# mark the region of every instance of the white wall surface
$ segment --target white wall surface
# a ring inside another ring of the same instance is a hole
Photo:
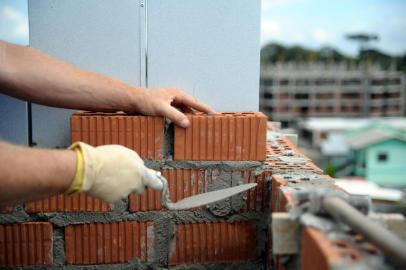
[[[86,69],[106,74],[134,85],[147,85],[150,87],[175,86],[180,88],[209,104],[219,111],[258,111],[259,95],[260,11],[260,0],[123,0],[119,1],[107,0],[29,0],[30,45],[65,61]],[[33,140],[38,146],[53,147],[66,147],[70,140],[69,117],[73,111],[33,105]]]
[[[177,86],[220,111],[258,111],[259,97],[260,11],[260,0],[218,0],[214,1],[206,0],[148,0],[148,87],[167,86]]]
[[[28,145],[28,133],[27,110],[27,103],[5,95],[0,94],[0,140],[2,140],[22,145]]]
[[[29,0],[29,11],[30,45],[60,59],[85,69],[109,75],[137,86],[141,83],[140,18],[140,8],[139,1],[129,0],[114,1],[110,0]],[[73,111],[69,110],[56,109],[37,105],[33,105],[33,140],[38,146],[57,147],[64,147],[68,145],[70,140],[70,128],[69,117]]]

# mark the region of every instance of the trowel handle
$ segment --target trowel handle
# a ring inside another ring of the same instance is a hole
[[[173,203],[171,202],[170,197],[168,183],[166,178],[162,176],[160,172],[158,172],[157,171],[156,176],[161,182],[163,187],[162,186],[162,191],[161,202],[164,207],[169,210],[173,209],[172,208]]]
[[[143,178],[144,178],[144,184],[149,187],[150,187],[155,190],[159,191],[163,190],[165,184],[163,180],[161,179],[164,179],[160,172],[145,167]]]

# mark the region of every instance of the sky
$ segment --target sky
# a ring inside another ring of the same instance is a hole
[[[29,39],[28,23],[27,0],[0,0],[0,39],[19,44],[24,45],[28,45]]]
[[[278,42],[287,45],[300,45],[315,49],[325,46],[332,46],[349,55],[355,55],[358,51],[358,44],[345,39],[345,35],[349,33],[363,32],[377,34],[379,37],[379,41],[372,43],[371,47],[379,49],[384,52],[394,55],[406,53],[406,0],[262,0],[262,6],[261,45],[271,42]]]
[[[300,45],[310,48],[317,49],[324,46],[332,46],[349,55],[355,55],[358,50],[358,45],[345,39],[345,34],[360,32],[372,33],[379,35],[379,41],[373,42],[371,46],[389,54],[397,55],[406,53],[406,5],[406,0],[262,0],[261,23],[261,46],[271,42],[276,42],[288,45]],[[28,44],[28,29],[27,6],[26,0],[0,0],[0,38],[19,44]]]

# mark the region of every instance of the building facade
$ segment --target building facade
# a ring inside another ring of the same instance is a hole
[[[310,63],[303,64],[285,63],[279,63],[261,67],[260,107],[271,119],[282,122],[286,127],[295,123],[299,118],[316,117],[330,117],[334,116],[347,117],[362,117],[403,116],[405,109],[405,76],[400,72],[393,70],[384,70],[377,66],[350,66],[343,64],[332,64]]]

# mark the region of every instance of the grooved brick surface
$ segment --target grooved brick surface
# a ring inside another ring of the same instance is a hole
[[[193,195],[205,192],[206,188],[205,174],[203,170],[181,169],[164,169],[160,171],[167,180],[170,191],[170,198],[172,202],[174,202]],[[134,212],[139,211],[145,211],[158,210],[162,209],[161,198],[161,192],[154,191],[148,188],[143,195],[130,194],[129,210]]]
[[[218,178],[221,173],[217,170],[182,169],[164,169],[160,171],[164,177],[168,180],[168,184],[170,191],[170,197],[172,202],[176,202],[184,198],[198,194],[200,194],[208,191],[208,185]],[[246,192],[246,206],[240,211],[244,212],[263,211],[268,208],[268,190],[266,187],[266,178],[268,175],[267,171],[257,176],[254,171],[245,170],[247,171],[236,171],[232,172],[232,177],[236,179],[236,182],[240,180],[244,183],[259,183],[256,187]],[[161,193],[150,189],[147,189],[143,195],[131,194],[129,198],[129,209],[131,212],[144,211],[154,211],[162,209],[161,198]],[[203,206],[196,209],[202,209],[206,207]]]
[[[267,152],[272,155],[280,155],[284,152],[289,151],[293,154],[297,155],[302,156],[301,152],[299,150],[290,140],[285,137],[281,137],[277,139],[272,143],[268,145],[267,146]]]
[[[81,141],[94,146],[109,144],[119,144],[134,150],[144,159],[151,159],[158,160],[163,158],[162,150],[164,126],[164,118],[153,116],[129,115],[121,113],[112,114],[100,113],[76,113],[71,116],[71,142]]]
[[[10,206],[6,206],[4,207],[0,207],[0,213],[5,214],[11,213],[12,212],[14,207]]]
[[[302,232],[302,249],[301,253],[302,263],[302,270],[321,270],[332,269],[332,266],[340,261],[341,257],[338,251],[335,249],[333,244],[326,237],[323,233],[316,229],[312,228],[304,228]]]
[[[96,264],[119,263],[123,263],[136,258],[145,261],[149,261],[153,255],[154,231],[153,222],[143,222],[128,221],[106,224],[97,223],[95,224],[70,225],[65,228],[65,259],[67,264]]]
[[[264,171],[262,174],[258,175],[253,171],[244,171],[241,176],[245,180],[244,183],[257,183],[256,187],[249,190],[246,194],[246,207],[242,210],[245,212],[266,211],[269,207],[269,187],[268,189],[266,178],[271,176],[268,171]]]
[[[255,259],[256,235],[253,222],[236,222],[232,223],[224,222],[217,222],[213,223],[176,224],[175,228],[175,237],[174,242],[170,249],[169,260],[169,265],[186,264],[196,264],[219,263],[245,261]]]
[[[275,176],[272,176],[271,190],[272,190],[271,194],[272,202],[272,212],[286,212],[286,208],[287,204],[293,199],[285,192],[281,192],[280,188],[288,183],[288,180]]]
[[[26,203],[25,207],[26,213],[54,212],[105,212],[110,210],[110,205],[96,198],[90,196],[85,193],[78,193],[70,196],[64,195],[59,195],[44,199],[33,202]]]
[[[198,113],[187,115],[191,123],[189,127],[185,129],[175,125],[174,138],[174,160],[254,160],[263,161],[266,157],[266,141],[267,119],[265,115],[261,113],[218,113],[211,115]]]
[[[10,267],[34,265],[52,265],[53,261],[53,254],[52,250],[53,240],[53,233],[52,224],[45,222],[29,222],[29,223],[6,225],[0,225],[0,266],[5,267]]]

